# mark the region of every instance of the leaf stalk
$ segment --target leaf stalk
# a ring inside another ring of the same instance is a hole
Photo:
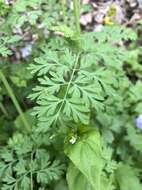
[[[23,112],[17,100],[15,95],[14,94],[14,93],[7,80],[5,76],[2,71],[1,69],[0,71],[0,78],[2,81],[11,99],[16,109],[19,114],[24,125],[27,131],[29,132],[31,127],[30,126],[26,118],[25,117]]]
[[[79,38],[81,34],[80,23],[80,0],[73,0],[74,14],[75,22],[76,30],[76,34]]]

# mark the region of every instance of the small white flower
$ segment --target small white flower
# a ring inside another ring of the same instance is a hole
[[[68,141],[72,144],[76,144],[75,143],[77,139],[76,137],[72,136],[70,140]]]

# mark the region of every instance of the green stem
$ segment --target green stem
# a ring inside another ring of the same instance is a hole
[[[33,158],[34,152],[31,152],[31,161],[30,174],[31,186],[31,190],[33,190],[33,167],[32,169],[33,163]]]
[[[81,32],[80,25],[80,0],[73,0],[74,12],[75,19],[76,31],[77,36],[80,37]]]
[[[17,110],[17,111],[19,114],[24,125],[28,132],[29,130],[30,132],[30,126],[26,118],[25,117],[23,112],[13,92],[13,91],[10,86],[6,78],[1,70],[0,71],[0,78],[2,81],[10,97],[13,102],[14,105]]]
[[[62,4],[63,18],[64,24],[68,23],[67,22],[66,17],[66,0],[62,0]]]
[[[1,101],[0,103],[0,108],[4,115],[8,118],[8,112],[7,111]]]

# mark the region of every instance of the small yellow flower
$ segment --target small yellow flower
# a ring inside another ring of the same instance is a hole
[[[116,16],[117,10],[115,4],[112,4],[109,9],[108,11],[108,15],[109,17],[113,17]]]
[[[113,25],[114,24],[111,18],[107,16],[104,18],[104,24],[107,25]]]
[[[117,11],[115,4],[111,4],[111,6],[110,6],[106,16],[105,16],[104,20],[104,24],[107,25],[112,25],[115,23],[113,21],[116,15]]]

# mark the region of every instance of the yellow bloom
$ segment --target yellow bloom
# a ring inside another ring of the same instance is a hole
[[[114,24],[112,19],[109,17],[107,15],[104,19],[104,24],[107,25],[113,25]]]
[[[115,4],[112,4],[109,9],[108,14],[109,17],[113,17],[116,16],[117,9],[116,8]]]

